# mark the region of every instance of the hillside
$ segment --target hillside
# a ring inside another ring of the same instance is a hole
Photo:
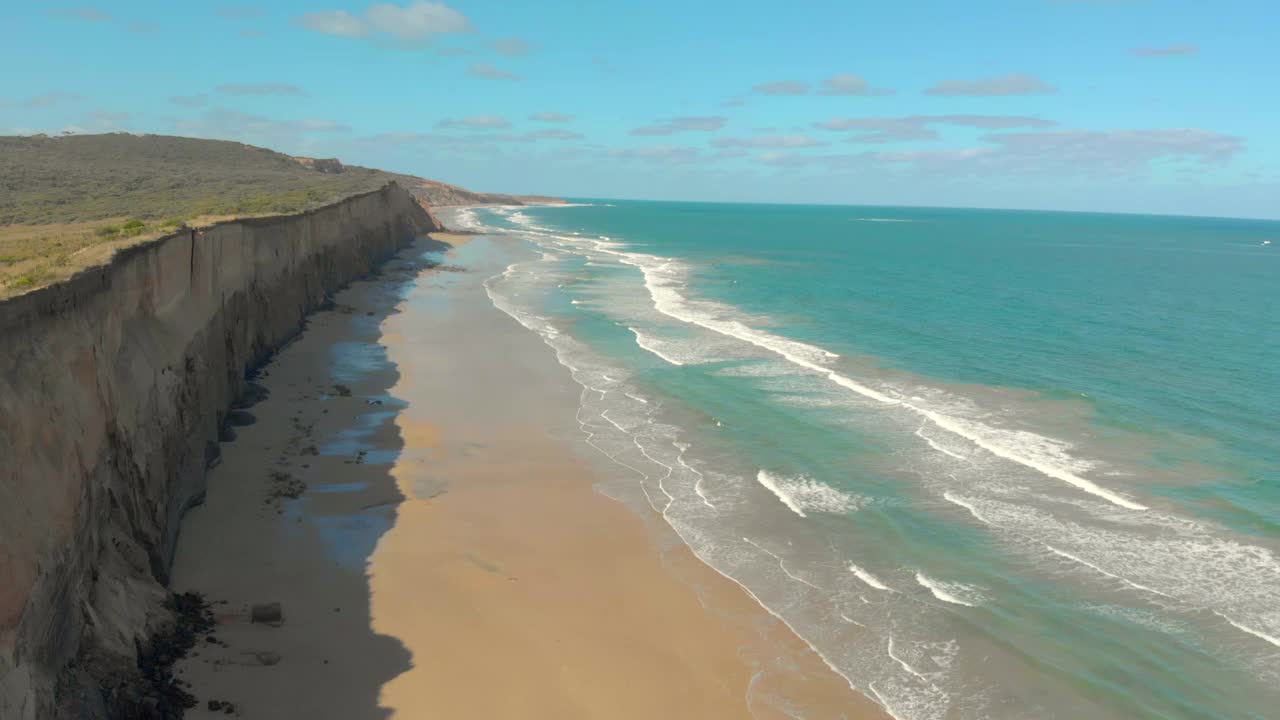
[[[234,142],[165,136],[118,134],[95,135],[0,137],[0,297],[22,292],[73,274],[76,269],[103,262],[117,249],[183,225],[198,226],[233,217],[291,213],[317,207],[351,195],[374,190],[394,179],[427,206],[543,202],[549,199],[479,193],[424,178],[346,165],[335,159],[296,158],[269,150]]]

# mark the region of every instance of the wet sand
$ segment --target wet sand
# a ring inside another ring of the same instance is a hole
[[[392,262],[382,278],[357,284],[337,297],[337,310],[316,315],[304,336],[277,356],[262,381],[272,396],[250,410],[259,421],[240,430],[211,476],[207,503],[188,514],[179,547],[172,585],[220,600],[217,644],[204,641],[179,669],[201,703],[191,717],[209,716],[208,699],[233,702],[240,717],[377,718],[884,718],[878,706],[854,692],[790,631],[731,582],[700,563],[656,517],[643,517],[592,489],[606,468],[582,440],[574,419],[579,389],[541,340],[491,305],[481,284],[519,252],[498,240],[453,235],[442,268],[423,271],[408,258]],[[280,600],[286,620],[280,628],[248,623],[249,603]]]

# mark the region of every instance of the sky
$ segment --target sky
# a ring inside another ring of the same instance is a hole
[[[1280,2],[1269,0],[961,0],[836,1],[702,0],[483,2],[283,0],[254,4],[122,0],[88,5],[6,2],[0,13],[0,134],[127,131],[237,140],[297,154],[421,175],[483,191],[645,199],[984,207],[1280,218]]]

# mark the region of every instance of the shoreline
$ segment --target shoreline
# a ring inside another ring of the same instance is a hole
[[[199,590],[216,602],[218,643],[202,643],[178,668],[201,702],[191,716],[212,716],[206,700],[230,701],[244,718],[303,712],[319,717],[420,717],[437,711],[451,717],[787,717],[788,708],[805,707],[805,717],[886,717],[877,704],[852,690],[806,644],[737,586],[695,558],[670,529],[645,520],[593,488],[598,471],[575,447],[577,388],[540,339],[490,304],[479,283],[510,248],[484,237],[443,235],[456,245],[434,272],[405,257],[429,248],[423,243],[387,265],[382,278],[359,283],[336,297],[336,310],[312,317],[311,328],[272,361],[261,380],[273,396],[251,410],[260,420],[223,448],[223,462],[211,478],[208,502],[187,517],[174,572],[174,590]],[[249,603],[281,601],[286,622],[277,629],[245,621]]]

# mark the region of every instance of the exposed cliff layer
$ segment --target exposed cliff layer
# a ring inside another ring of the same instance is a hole
[[[203,496],[206,467],[230,405],[246,390],[246,374],[299,330],[302,320],[334,290],[368,271],[419,234],[439,226],[407,190],[393,184],[304,214],[228,222],[197,231],[187,230],[123,251],[107,266],[86,271],[67,281],[0,303],[0,598],[0,717],[11,720],[59,717],[105,717],[116,698],[110,690],[136,673],[138,650],[171,619],[164,607],[166,579],[182,514]]]

